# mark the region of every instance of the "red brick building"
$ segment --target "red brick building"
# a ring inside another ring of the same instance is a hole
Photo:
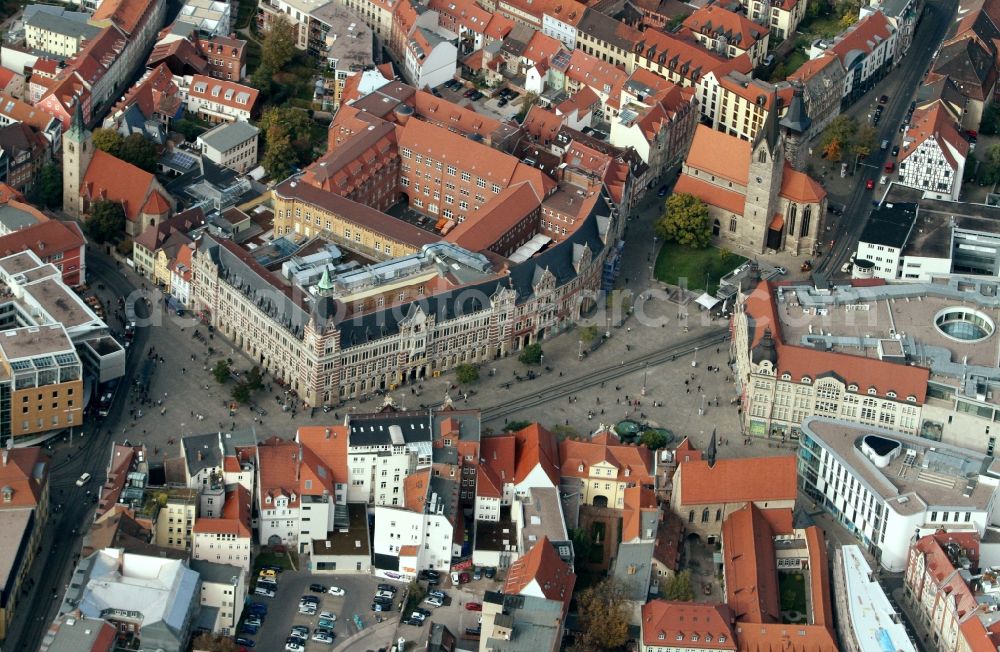
[[[46,220],[0,237],[0,258],[22,251],[30,249],[45,263],[52,263],[62,272],[62,281],[73,288],[81,284],[85,281],[85,249],[86,241],[78,222],[63,222],[56,220]]]

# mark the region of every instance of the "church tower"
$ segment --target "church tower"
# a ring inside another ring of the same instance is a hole
[[[811,125],[811,121],[806,112],[802,86],[797,83],[794,87],[791,104],[779,124],[784,136],[785,154],[788,161],[795,170],[803,171],[804,166],[802,151],[802,144],[803,136]]]
[[[72,216],[79,218],[82,212],[82,199],[79,194],[82,181],[94,154],[94,148],[91,132],[86,129],[79,98],[74,105],[73,121],[70,127],[63,135],[62,153],[63,157],[63,205],[65,212]]]
[[[746,199],[740,235],[740,240],[759,253],[764,253],[766,249],[780,249],[783,230],[780,217],[775,210],[781,185],[784,162],[784,154],[783,139],[777,125],[776,110],[771,110],[752,144]],[[772,97],[772,106],[776,106],[777,97]]]

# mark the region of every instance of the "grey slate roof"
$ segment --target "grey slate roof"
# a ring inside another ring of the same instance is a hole
[[[236,121],[230,123],[224,122],[199,136],[198,140],[216,150],[224,152],[234,148],[255,137],[259,134],[259,128],[242,121]]]
[[[645,602],[648,596],[654,541],[635,543],[621,543],[618,548],[618,555],[615,561],[614,577],[623,582],[628,588],[628,598],[633,600]]]

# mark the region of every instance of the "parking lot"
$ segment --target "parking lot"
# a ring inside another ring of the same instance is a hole
[[[502,587],[502,582],[498,577],[491,580],[484,577],[457,587],[453,586],[449,578],[443,574],[441,586],[435,587],[445,593],[447,597],[441,607],[435,607],[423,602],[418,606],[430,611],[431,615],[420,625],[409,625],[400,621],[397,628],[398,636],[416,643],[418,650],[425,644],[430,633],[430,623],[440,623],[446,626],[454,635],[467,641],[476,641],[475,637],[471,638],[465,634],[467,628],[476,628],[480,623],[481,611],[468,609],[467,605],[472,602],[481,604],[485,592],[490,590],[495,591]],[[401,616],[410,617],[410,611]],[[426,582],[421,582],[422,587],[426,588]],[[466,649],[477,645],[466,645]]]
[[[401,594],[403,585],[382,580],[366,575],[325,575],[286,570],[278,576],[278,589],[274,598],[254,596],[251,588],[251,600],[267,605],[268,613],[256,635],[242,635],[255,641],[255,649],[271,652],[279,652],[285,649],[285,642],[293,625],[303,625],[309,628],[310,638],[306,645],[306,651],[330,650],[340,644],[343,640],[359,631],[354,618],[358,616],[363,627],[367,628],[376,624],[375,613],[371,611],[372,597],[379,583],[392,583]],[[319,613],[328,610],[337,616],[333,630],[336,636],[333,645],[312,641],[311,636],[318,625]],[[320,598],[316,615],[311,616],[298,613],[299,600],[305,595],[314,595]],[[340,597],[309,590],[309,584],[318,583],[328,588],[332,585],[344,589],[345,595]],[[393,610],[379,615],[384,619],[398,619],[398,604],[393,604]],[[256,585],[256,575],[252,581]]]
[[[508,102],[504,106],[500,106],[500,97],[489,97],[485,95],[476,100],[464,96],[466,92],[473,89],[467,86],[461,85],[453,89],[440,86],[435,90],[442,98],[462,106],[471,106],[475,111],[502,121],[510,120],[522,109],[521,104],[525,98],[523,93]]]

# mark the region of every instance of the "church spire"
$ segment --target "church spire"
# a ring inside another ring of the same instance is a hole
[[[82,111],[81,101],[78,95],[74,101],[74,107],[71,125],[66,135],[77,142],[82,142],[84,138],[84,132],[86,128]]]

